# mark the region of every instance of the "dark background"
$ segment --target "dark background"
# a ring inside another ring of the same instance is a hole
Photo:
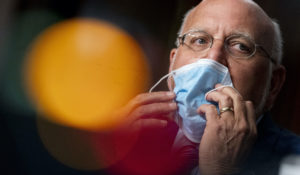
[[[23,174],[62,174],[74,174],[87,173],[66,168],[51,158],[43,148],[36,131],[35,121],[35,113],[25,95],[22,82],[21,68],[26,50],[36,36],[50,25],[63,20],[76,17],[91,17],[106,20],[117,25],[132,35],[139,43],[146,53],[152,72],[152,84],[168,72],[169,50],[173,47],[176,36],[183,14],[190,8],[200,2],[193,0],[153,0],[149,1],[133,0],[74,0],[70,1],[62,0],[0,0],[0,115],[0,154],[1,159],[0,174]],[[300,107],[299,103],[300,95],[300,85],[299,81],[300,71],[300,47],[300,0],[257,0],[256,2],[273,18],[277,19],[281,27],[284,40],[284,51],[283,64],[287,70],[287,80],[271,112],[275,121],[281,126],[300,134]],[[166,85],[161,85],[158,89],[166,89]]]

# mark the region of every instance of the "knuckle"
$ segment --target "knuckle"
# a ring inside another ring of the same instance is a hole
[[[243,97],[239,94],[234,94],[233,96],[234,100],[239,101],[244,101]]]
[[[238,131],[235,131],[243,135],[248,135],[250,131],[249,126],[244,122],[240,124],[236,129]]]
[[[138,94],[134,99],[135,102],[137,103],[141,103],[145,97],[146,95],[146,93],[140,93],[142,94]]]
[[[231,104],[232,102],[232,100],[230,96],[228,95],[223,95],[221,98],[223,99],[221,100],[228,104]]]
[[[220,122],[215,124],[214,123],[214,127],[217,133],[224,133],[224,130],[226,130],[225,125],[224,123]]]
[[[214,128],[215,131],[219,133],[223,131],[224,130],[224,126],[225,126],[223,122],[219,121],[220,122],[212,122],[208,121],[207,123],[207,127],[208,126],[212,128]]]
[[[207,104],[207,109],[210,110],[216,110],[216,107],[213,105],[209,104],[208,106]]]
[[[243,101],[243,97],[240,95],[236,95],[236,97],[235,98],[239,101]]]
[[[135,111],[134,109],[133,115],[136,117],[141,117],[145,115],[146,111],[145,107],[138,107]]]

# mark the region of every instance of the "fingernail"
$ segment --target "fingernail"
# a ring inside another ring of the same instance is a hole
[[[173,109],[177,109],[177,104],[173,102],[168,104],[170,105],[169,106]]]
[[[160,121],[161,127],[166,127],[168,124],[168,122],[164,120],[162,120]]]
[[[170,91],[166,93],[167,96],[174,97],[175,95],[175,93]]]

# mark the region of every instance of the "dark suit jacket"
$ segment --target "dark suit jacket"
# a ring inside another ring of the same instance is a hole
[[[288,156],[293,155],[300,155],[300,137],[289,131],[285,129],[278,127],[272,120],[269,112],[264,115],[264,116],[257,126],[258,136],[252,150],[247,159],[241,168],[239,175],[278,175],[279,171],[282,160]],[[199,174],[197,167],[189,173],[193,175]],[[190,163],[195,164],[192,160]],[[191,160],[194,159],[192,156]],[[192,149],[189,150],[192,151]],[[196,152],[196,150],[193,151]]]

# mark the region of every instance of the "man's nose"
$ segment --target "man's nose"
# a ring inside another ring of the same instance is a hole
[[[227,61],[226,57],[227,57],[226,51],[224,45],[224,41],[219,39],[215,39],[212,45],[209,49],[207,54],[208,58],[213,59],[213,60],[218,62],[226,66],[227,65]]]

